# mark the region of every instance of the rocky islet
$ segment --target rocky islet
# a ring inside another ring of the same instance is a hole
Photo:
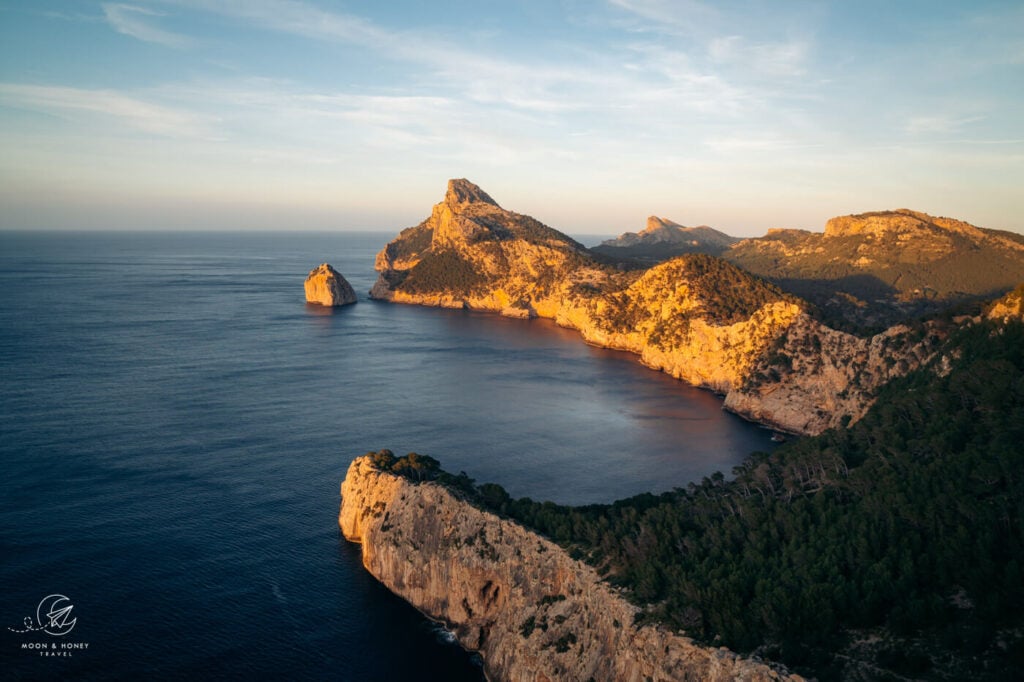
[[[328,263],[323,263],[309,272],[304,284],[306,302],[330,307],[337,307],[357,303],[357,298],[354,289],[344,277]]]

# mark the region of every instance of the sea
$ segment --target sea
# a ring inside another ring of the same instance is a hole
[[[503,485],[512,495],[569,504],[608,502],[638,493],[667,491],[737,465],[752,451],[771,449],[770,433],[721,409],[721,399],[642,366],[633,355],[587,346],[576,333],[544,320],[516,320],[485,313],[389,304],[369,299],[375,253],[394,235],[382,233],[156,233],[0,232],[0,668],[5,679],[95,679],[482,680],[480,660],[457,646],[449,633],[379,585],[361,566],[359,547],[344,540],[338,529],[339,485],[352,458],[379,448],[433,455],[447,470]],[[326,260],[359,291],[359,303],[334,310],[304,303],[303,282],[309,270]]]

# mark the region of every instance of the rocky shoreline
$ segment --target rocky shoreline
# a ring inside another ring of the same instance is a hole
[[[429,617],[445,624],[464,648],[480,653],[488,679],[527,682],[562,680],[614,680],[624,682],[698,680],[709,682],[789,680],[793,682],[803,679],[776,666],[740,656],[724,648],[703,647],[684,635],[657,626],[634,623],[637,609],[599,577],[593,568],[570,557],[561,547],[511,521],[475,507],[437,483],[418,483],[375,467],[367,456],[352,461],[342,485],[339,525],[346,539],[361,544],[363,566],[389,589]]]

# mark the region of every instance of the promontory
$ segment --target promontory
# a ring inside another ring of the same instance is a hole
[[[552,318],[561,326],[577,329],[589,344],[634,352],[644,364],[725,396],[725,407],[752,420],[795,433],[812,434],[862,418],[881,385],[916,368],[931,358],[943,332],[937,326],[900,324],[868,334],[855,334],[826,325],[808,302],[725,260],[705,253],[684,254],[650,267],[628,267],[591,251],[578,242],[528,216],[503,209],[490,195],[466,179],[450,180],[444,199],[421,224],[404,230],[377,255],[378,279],[370,293],[373,298],[403,303],[494,311],[507,316]]]
[[[384,585],[431,618],[445,622],[465,648],[480,652],[489,679],[513,682],[564,680],[613,680],[623,682],[699,680],[703,682],[797,680],[803,679],[723,649],[704,646],[657,625],[639,625],[634,622],[638,610],[600,578],[593,568],[570,557],[561,547],[511,521],[478,508],[437,483],[416,481],[380,467],[390,463],[391,455],[385,451],[353,460],[341,488],[340,528],[347,539],[361,543],[363,564]]]

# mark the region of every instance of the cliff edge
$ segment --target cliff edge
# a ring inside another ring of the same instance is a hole
[[[565,680],[613,680],[625,682],[649,680],[754,681],[803,679],[728,651],[696,645],[691,639],[652,625],[634,626],[635,608],[599,578],[593,568],[570,558],[562,548],[510,521],[474,507],[437,483],[419,483],[379,469],[365,456],[352,461],[341,487],[340,528],[347,539],[362,544],[363,566],[383,584],[431,618],[445,622],[465,648],[480,652],[489,679],[522,682]]]

